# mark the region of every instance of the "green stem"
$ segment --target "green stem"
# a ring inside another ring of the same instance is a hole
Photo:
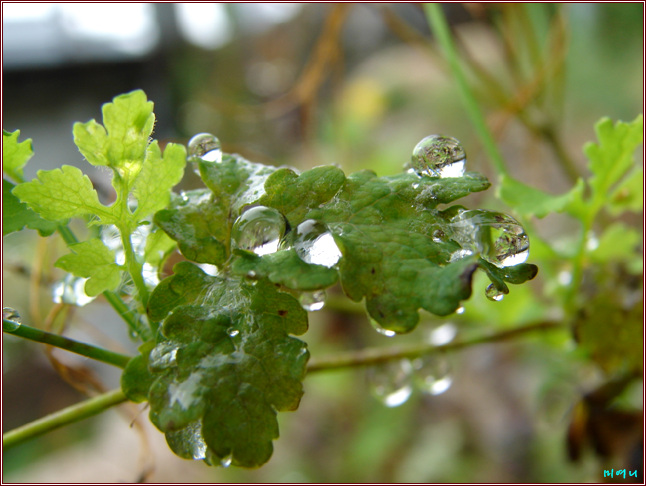
[[[487,125],[481,110],[461,68],[456,48],[452,38],[450,30],[443,13],[441,4],[425,4],[426,15],[436,37],[443,50],[448,61],[467,113],[481,141],[488,156],[497,172],[500,176],[508,174],[504,160]]]
[[[102,348],[77,341],[55,334],[47,332],[25,325],[7,319],[3,319],[3,332],[27,339],[33,341],[42,343],[59,348],[99,361],[116,366],[124,369],[131,357],[106,350]]]
[[[134,313],[116,293],[109,291],[107,291],[102,294],[110,304],[126,323],[133,334],[141,337],[143,341],[150,340],[152,336],[149,329],[141,324]]]
[[[420,344],[396,346],[385,348],[369,348],[338,354],[326,358],[312,359],[307,366],[307,372],[310,373],[342,368],[373,365],[396,359],[411,358],[438,353],[455,351],[480,344],[505,341],[531,332],[564,329],[564,324],[556,322],[545,321],[476,338],[454,342],[443,345]]]
[[[34,438],[61,427],[90,417],[98,414],[111,407],[121,403],[127,400],[121,389],[117,389],[66,408],[3,434],[3,446],[5,449],[19,444],[29,439]]]
[[[147,306],[149,296],[149,292],[142,275],[143,268],[137,259],[132,244],[129,230],[123,226],[119,228],[124,249],[126,265],[139,295],[139,299],[145,309]]]

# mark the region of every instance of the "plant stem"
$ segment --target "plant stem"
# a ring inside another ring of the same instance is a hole
[[[483,145],[486,152],[499,176],[509,175],[504,160],[488,127],[474,95],[468,84],[465,76],[461,68],[460,63],[450,30],[440,4],[424,4],[427,18],[439,43],[443,50],[448,61],[467,113]]]
[[[121,403],[127,400],[121,389],[116,389],[85,401],[81,402],[22,426],[3,434],[3,446],[5,449],[19,444],[27,440],[44,434],[53,430],[98,414],[111,407]]]
[[[444,345],[421,344],[374,348],[369,348],[343,353],[336,354],[330,357],[311,360],[307,367],[308,374],[313,372],[326,371],[334,369],[373,365],[396,359],[409,358],[414,358],[424,355],[455,351],[480,344],[504,341],[532,332],[563,329],[564,325],[558,322],[546,321],[528,325],[521,327],[471,339],[449,343]]]
[[[43,331],[11,320],[3,319],[3,332],[59,348],[99,361],[116,366],[120,368],[124,368],[130,359],[130,357],[95,346],[77,341],[55,334]]]
[[[142,275],[142,266],[138,261],[131,242],[130,231],[123,227],[119,228],[124,249],[126,265],[139,295],[139,299],[145,309],[147,305],[149,296],[148,288],[147,288]]]

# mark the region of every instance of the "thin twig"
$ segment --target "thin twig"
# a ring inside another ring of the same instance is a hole
[[[339,353],[329,357],[310,360],[307,369],[308,374],[315,372],[325,371],[342,368],[356,367],[373,365],[396,359],[413,358],[425,355],[450,352],[481,344],[505,341],[519,336],[538,331],[545,331],[563,329],[564,325],[560,322],[546,321],[528,325],[521,327],[462,341],[458,341],[439,346],[428,344],[403,345],[384,348],[369,348],[343,353]]]

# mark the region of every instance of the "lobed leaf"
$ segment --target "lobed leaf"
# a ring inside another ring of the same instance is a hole
[[[58,224],[44,219],[39,216],[18,199],[12,192],[15,185],[3,179],[2,194],[2,218],[3,236],[18,231],[22,230],[25,226],[38,231],[41,236],[48,236],[56,231]]]
[[[115,254],[99,239],[95,238],[69,246],[73,253],[65,255],[58,259],[55,265],[60,268],[77,276],[90,279],[85,283],[85,291],[88,296],[95,296],[107,290],[113,290],[117,288],[121,281],[121,267],[115,263]]]
[[[48,171],[38,171],[37,179],[17,185],[12,192],[23,202],[45,219],[55,221],[87,215],[97,215],[103,224],[112,224],[116,222],[112,207],[103,206],[99,201],[97,193],[88,177],[79,169],[72,166],[64,165],[60,168]]]
[[[16,182],[22,182],[24,177],[23,168],[33,155],[32,142],[31,138],[18,143],[19,131],[10,132],[3,130],[3,150],[2,159],[3,171]]]
[[[73,128],[74,139],[75,143],[88,162],[94,165],[110,166],[115,169],[122,169],[133,163],[140,167],[143,162],[154,124],[153,103],[147,100],[146,94],[141,89],[115,97],[112,103],[103,104],[102,110],[104,127],[93,120],[86,123],[76,123]]]
[[[166,434],[169,445],[179,456],[204,459],[210,462],[224,460],[230,456],[234,464],[255,468],[268,460],[272,452],[272,440],[278,436],[276,411],[295,410],[303,393],[301,381],[304,375],[308,354],[305,344],[289,334],[302,334],[307,328],[306,313],[292,296],[278,291],[267,279],[252,282],[236,277],[221,278],[207,275],[190,262],[182,262],[174,267],[175,274],[162,282],[154,291],[149,302],[149,315],[156,320],[164,319],[161,339],[150,354],[148,364],[152,380],[148,395],[153,423]],[[124,373],[140,373],[143,357]],[[131,390],[135,398],[141,398],[141,389],[128,385],[123,391]],[[123,378],[126,384],[135,382],[133,376]]]

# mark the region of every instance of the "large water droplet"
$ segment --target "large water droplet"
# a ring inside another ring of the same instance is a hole
[[[323,289],[319,291],[311,292],[304,292],[300,295],[299,300],[302,307],[307,311],[317,311],[322,309],[325,305],[326,293]]]
[[[390,361],[372,367],[368,369],[368,379],[373,395],[381,402],[388,407],[395,407],[401,405],[406,402],[411,395],[413,390],[412,383],[412,375],[413,369],[410,361],[406,359]]]
[[[200,133],[191,138],[188,144],[188,154],[189,158],[196,158],[203,162],[212,163],[220,163],[222,160],[222,154],[221,145],[219,139],[213,135],[208,133]]]
[[[262,206],[256,206],[246,211],[234,222],[231,233],[233,245],[237,248],[245,250],[252,251],[258,255],[263,255],[273,253],[277,251],[280,240],[286,232],[286,221],[283,215],[275,209]]]
[[[449,389],[452,383],[450,362],[444,356],[434,355],[417,358],[412,363],[415,386],[424,393],[434,395],[438,395],[443,393]]]
[[[383,328],[378,322],[371,318],[369,318],[370,323],[375,330],[380,334],[387,337],[393,337],[397,334],[395,333],[397,332]]]
[[[21,317],[17,311],[17,310],[10,307],[3,307],[3,330],[7,332],[12,332],[16,330],[21,326],[22,322]]]
[[[499,267],[505,267],[524,263],[529,255],[529,239],[520,223],[510,216],[502,213],[484,210],[468,210],[460,212],[452,218],[450,226],[450,237],[462,246],[464,251],[477,252],[485,260]]]
[[[85,284],[88,279],[86,278],[78,277],[68,274],[60,281],[54,284],[52,289],[53,297],[53,301],[56,303],[61,303],[79,306],[84,306],[93,301],[96,298],[88,296],[85,292]]]
[[[494,301],[499,301],[503,300],[504,296],[504,293],[496,288],[493,284],[489,284],[485,290],[485,294],[488,299]]]
[[[319,221],[310,219],[303,222],[296,227],[296,234],[293,246],[299,257],[307,263],[314,264],[323,265],[329,268],[335,265],[342,256],[341,252],[336,244],[332,235],[325,224]]]
[[[462,177],[465,171],[466,157],[466,153],[460,142],[456,139],[451,137],[439,135],[430,135],[421,140],[414,148],[411,159],[412,167],[419,176],[425,176],[447,178],[453,178]]]

